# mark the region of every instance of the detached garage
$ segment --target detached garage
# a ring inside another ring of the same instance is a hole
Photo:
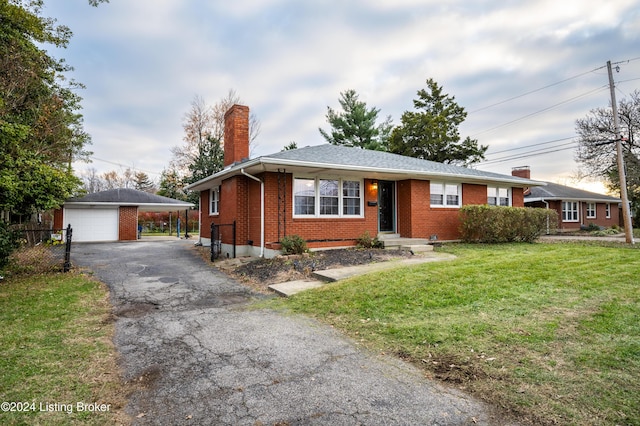
[[[157,212],[172,211],[178,211],[194,207],[193,204],[132,189],[114,189],[67,200],[61,209],[54,212],[54,227],[58,229],[66,228],[70,224],[73,230],[73,242],[128,241],[137,239],[138,211],[153,211]]]

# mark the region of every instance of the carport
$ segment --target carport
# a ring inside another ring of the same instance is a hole
[[[72,198],[66,201],[61,208],[54,212],[54,228],[61,229],[71,224],[73,231],[73,242],[128,241],[137,239],[138,225],[138,213],[143,211],[160,212],[179,211],[195,207],[192,203],[161,196],[129,188],[120,188],[89,194],[83,197]]]

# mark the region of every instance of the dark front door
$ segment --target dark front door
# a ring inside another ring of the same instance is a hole
[[[378,186],[378,198],[379,214],[378,218],[379,224],[379,232],[395,232],[395,182],[391,181],[379,181]]]

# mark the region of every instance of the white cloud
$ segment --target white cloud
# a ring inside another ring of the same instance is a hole
[[[611,60],[638,58],[637,48],[639,13],[634,0],[619,0],[615,2],[538,0],[529,2],[488,0],[476,1],[373,0],[354,2],[295,1],[287,0],[216,2],[165,0],[113,1],[93,9],[81,1],[45,0],[49,11],[76,33],[68,49],[58,53],[76,67],[75,78],[88,86],[83,93],[87,129],[93,134],[95,157],[126,164],[142,164],[159,172],[168,164],[169,147],[181,143],[183,116],[196,93],[213,104],[233,88],[263,123],[256,155],[277,151],[294,139],[300,146],[323,143],[317,127],[325,127],[326,106],[336,107],[339,93],[354,88],[369,105],[380,108],[382,116],[391,115],[396,123],[430,76],[471,113],[461,128],[463,136],[494,128],[477,136],[480,142],[497,148],[538,143],[573,134],[575,119],[585,116],[591,108],[609,105],[606,93],[595,93],[522,120],[518,119],[607,84],[602,70],[481,111],[476,110],[596,68]],[[576,168],[571,151],[492,166],[491,170],[509,173],[511,166],[530,160],[534,177],[550,179]],[[628,93],[637,87],[640,61],[631,61],[621,72],[629,81],[619,86]],[[92,165],[105,171],[114,168],[110,163]]]

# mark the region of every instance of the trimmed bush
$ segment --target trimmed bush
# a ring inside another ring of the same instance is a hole
[[[358,237],[356,241],[358,248],[382,248],[383,246],[377,237],[372,237],[367,230],[362,235]]]
[[[548,209],[536,208],[503,207],[484,205],[471,205],[460,208],[460,217],[461,223],[460,230],[463,242],[500,243],[520,241],[525,242],[533,242],[541,235],[550,232],[554,232],[557,226],[557,211]]]
[[[307,252],[308,248],[304,239],[297,235],[284,236],[280,242],[282,248],[282,252],[284,255],[295,254],[301,254]]]

